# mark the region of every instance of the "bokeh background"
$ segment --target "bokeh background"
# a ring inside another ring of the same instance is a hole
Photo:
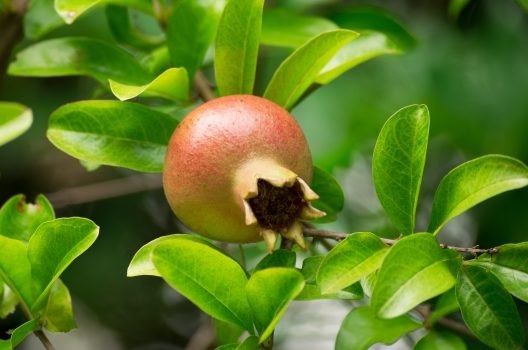
[[[369,230],[386,235],[394,234],[374,195],[370,174],[370,161],[375,139],[386,119],[400,108],[413,103],[426,103],[431,113],[430,141],[419,210],[419,229],[425,229],[435,189],[441,178],[453,167],[464,161],[489,153],[507,154],[528,163],[528,15],[515,0],[474,0],[455,18],[448,15],[448,1],[346,1],[348,5],[365,4],[383,7],[398,17],[418,41],[418,46],[404,55],[380,57],[353,69],[329,85],[321,88],[297,106],[293,112],[305,131],[317,165],[333,172],[339,179],[346,193],[346,208],[329,228],[346,231]],[[45,136],[48,117],[53,110],[68,102],[92,98],[96,83],[86,78],[59,78],[34,79],[8,77],[1,82],[0,100],[20,102],[33,108],[34,124],[26,134],[0,148],[0,203],[17,193],[25,193],[30,201],[39,193],[46,194],[60,206],[56,211],[58,216],[81,216],[93,219],[102,229],[95,244],[64,273],[63,278],[72,294],[80,328],[68,334],[51,337],[59,349],[183,349],[204,318],[195,307],[165,285],[161,279],[150,277],[126,278],[126,268],[134,253],[145,243],[159,236],[183,230],[168,209],[157,176],[134,178],[131,188],[146,186],[153,189],[122,196],[72,205],[63,199],[67,189],[135,175],[127,170],[105,167],[89,172],[77,161],[54,148]],[[440,235],[441,240],[468,246],[478,244],[483,247],[528,240],[528,189],[503,194],[478,206],[449,224]],[[352,305],[333,302],[319,302],[292,306],[277,330],[277,349],[332,349],[338,326]],[[82,17],[72,25],[54,30],[45,37],[88,36],[113,41],[101,8]],[[266,47],[261,50],[258,82],[261,89],[288,51]],[[337,1],[277,0],[272,3],[314,13],[320,12],[320,6]],[[17,313],[0,322],[0,331],[19,324],[23,316]],[[528,306],[518,303],[525,325],[528,325]],[[254,246],[251,257],[255,259],[264,255],[261,246]],[[40,349],[41,345],[30,339],[22,349]],[[482,344],[467,339],[470,349],[486,349]],[[397,343],[396,348],[410,348],[408,339]],[[15,51],[31,43],[24,40]]]

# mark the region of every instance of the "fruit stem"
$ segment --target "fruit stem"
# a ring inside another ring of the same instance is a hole
[[[194,85],[200,97],[204,102],[212,100],[216,98],[215,94],[211,88],[211,84],[205,76],[202,71],[197,71],[194,80]]]

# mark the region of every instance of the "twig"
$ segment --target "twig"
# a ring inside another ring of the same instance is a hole
[[[52,344],[45,334],[42,330],[38,330],[33,333],[39,338],[39,339],[45,348],[47,350],[55,350],[54,346]]]
[[[92,184],[83,186],[68,188],[52,193],[46,195],[55,208],[60,208],[68,206],[86,203],[130,194],[150,190],[161,188],[162,184],[161,177],[157,174],[142,174]]]
[[[216,98],[216,97],[211,87],[209,82],[205,76],[201,71],[197,71],[195,77],[194,82],[195,88],[197,91],[199,96],[205,101],[209,101]]]
[[[443,317],[443,318],[438,319],[437,324],[441,325],[446,328],[450,329],[459,333],[465,335],[469,337],[476,338],[476,336],[463,324],[449,318]]]
[[[22,37],[23,33],[23,17],[27,7],[27,0],[16,0],[12,2],[12,9],[6,9],[5,13],[0,18],[0,31],[2,38],[0,41],[0,88],[2,84],[13,48]]]
[[[345,239],[349,234],[320,229],[310,228],[304,227],[304,235],[317,238],[322,238],[333,239],[339,241]],[[469,253],[475,255],[477,255],[486,253],[490,254],[494,254],[498,252],[497,248],[482,249],[475,247],[467,248],[469,247],[460,247],[452,246],[441,243],[440,247],[444,249],[449,249],[457,251],[463,253]],[[389,245],[393,245],[399,241],[399,239],[392,239],[380,238],[385,244]]]
[[[205,350],[210,348],[214,344],[216,340],[216,336],[212,321],[210,317],[204,316],[198,328],[194,334],[193,334],[184,350]]]

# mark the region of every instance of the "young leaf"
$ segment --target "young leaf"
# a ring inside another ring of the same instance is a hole
[[[339,29],[323,33],[315,37],[293,52],[290,56],[286,58],[275,72],[264,93],[264,97],[287,109],[291,109],[314,81],[320,71],[330,60],[339,49],[349,42],[358,37],[357,33],[352,31]]]
[[[381,265],[384,258],[388,251],[387,247],[375,234],[367,232],[358,232],[352,234],[333,248],[323,260],[317,274],[317,282],[320,287],[323,294],[336,292],[356,282],[377,270]]]
[[[459,271],[456,288],[456,294],[463,318],[467,325],[482,342],[496,349],[503,350],[509,350],[518,349],[524,342],[524,330],[515,304],[512,297],[504,288],[499,280],[493,274],[478,266],[465,266]]]
[[[287,267],[294,268],[296,261],[296,253],[292,251],[286,250],[276,250],[271,253],[273,254],[268,254],[260,261],[256,265],[252,272],[253,274],[258,271],[261,270],[273,267]]]
[[[188,73],[190,81],[193,81],[195,73],[201,66],[207,51],[214,40],[218,24],[223,8],[225,4],[225,0],[183,0],[177,2],[169,18],[167,30],[167,43],[173,64],[177,67],[185,67]]]
[[[0,252],[9,252],[9,254],[0,254],[0,277],[23,304],[27,308],[31,307],[34,300],[32,286],[32,274],[30,263],[28,259],[26,246],[23,242],[0,235]]]
[[[149,14],[153,14],[153,7],[150,0],[55,0],[55,9],[67,24],[71,24],[82,14],[86,11],[96,6],[106,4],[113,4],[131,7]]]
[[[443,317],[448,315],[460,309],[459,308],[455,292],[455,288],[453,288],[448,291],[440,296],[437,301],[434,309],[427,320],[428,325],[430,326],[434,325],[437,321]]]
[[[184,101],[188,99],[189,93],[189,82],[185,68],[169,68],[162,73],[149,83],[142,85],[130,85],[117,82],[110,79],[109,81],[110,89],[115,96],[122,101],[131,99],[141,95],[160,97],[170,100],[177,101]]]
[[[344,203],[344,196],[342,188],[335,178],[329,173],[315,166],[313,168],[313,177],[310,185],[313,190],[319,195],[319,199],[313,202],[312,203],[314,207],[326,213],[326,216],[320,219],[316,220],[316,222],[322,223],[335,221],[339,212],[343,209]]]
[[[39,320],[33,319],[24,323],[12,331],[10,339],[4,340],[0,339],[0,350],[13,350],[17,346],[30,334],[35,330],[39,329],[40,325]]]
[[[31,0],[29,4],[23,20],[24,24],[24,36],[30,39],[38,39],[52,30],[64,25],[64,22],[54,9],[54,0]]]
[[[378,343],[390,344],[396,341],[403,335],[413,331],[421,327],[420,323],[405,315],[390,319],[383,319],[377,318],[375,311],[367,306],[363,306],[354,309],[348,314],[342,324],[336,339],[335,350],[366,350],[372,345]]]
[[[33,118],[31,109],[17,103],[5,102],[0,102],[0,146],[16,138],[28,130],[32,123]]]
[[[107,165],[120,166],[143,172],[161,172],[163,168],[165,153],[171,135],[177,125],[177,121],[167,114],[155,111],[139,104],[114,101],[82,101],[62,106],[51,115],[47,135],[50,141],[57,147],[66,153],[76,158]]]
[[[371,301],[372,308],[376,311],[377,315],[383,318],[392,318],[403,314],[425,301],[445,292],[454,286],[456,280],[454,270],[461,256],[456,252],[442,249],[433,235],[428,233],[418,233],[403,238],[390,249],[383,262],[378,274]]]
[[[44,195],[39,195],[36,197],[35,204],[27,203],[24,195],[19,194],[12,197],[0,208],[0,234],[7,237],[24,241],[28,241],[33,233],[40,224],[55,218],[55,214],[51,205]]]
[[[46,40],[30,46],[17,54],[14,62],[9,65],[8,73],[15,76],[36,77],[50,77],[80,75],[92,77],[106,86],[108,79],[129,84],[144,84],[149,82],[151,77],[129,53],[117,47],[98,40],[87,38],[71,37]]]
[[[245,287],[247,280],[245,272],[237,262],[228,256],[204,243],[184,237],[173,237],[172,239],[160,242],[156,245],[152,254],[152,260],[156,269],[166,282],[208,314],[217,319],[238,325],[249,331],[252,331],[251,312],[246,299]]]
[[[0,320],[6,317],[15,311],[17,305],[20,303],[19,298],[0,278],[0,285],[1,283],[0,291],[2,292],[2,296],[0,298]]]
[[[507,244],[500,247],[498,253],[492,255],[486,254],[481,255],[477,260],[471,260],[469,263],[480,266],[494,273],[501,282],[504,287],[513,295],[527,303],[528,301],[528,242],[516,244]]]
[[[53,332],[67,332],[77,327],[74,317],[71,297],[68,289],[60,279],[57,279],[51,288],[44,314],[47,329]]]
[[[296,270],[291,268],[271,268],[259,271],[252,275],[247,284],[246,289],[248,302],[253,312],[253,316],[256,328],[260,335],[259,342],[262,343],[270,336],[289,304],[303,289],[305,282],[302,274]]]
[[[483,201],[506,191],[521,188],[528,185],[528,167],[520,161],[513,158],[500,155],[486,155],[464,163],[452,170],[443,178],[438,187],[434,197],[431,220],[427,231],[437,233],[450,220]]]
[[[466,350],[466,346],[463,340],[455,334],[448,332],[431,331],[420,339],[416,344],[412,350]]]
[[[324,32],[338,29],[337,25],[331,21],[322,17],[303,15],[297,13],[283,8],[270,8],[264,10],[262,24],[261,43],[266,45],[282,47],[296,48],[302,45],[314,37]]]
[[[378,137],[373,153],[372,168],[374,184],[378,197],[388,216],[399,231],[405,235],[414,233],[416,210],[426,156],[429,128],[429,113],[426,105],[412,105],[401,109],[387,120]]]
[[[34,288],[38,299],[32,307],[33,310],[39,310],[46,299],[49,290],[61,274],[72,262],[92,245],[98,235],[99,227],[89,219],[73,217],[71,218],[61,218],[46,222],[40,225],[30,239],[27,250],[27,254],[31,267]]]
[[[112,5],[108,5],[106,8],[106,16],[109,28],[118,42],[136,47],[149,49],[164,43],[165,37],[163,33],[155,34],[148,34],[144,33],[134,26],[130,18],[132,15],[127,7]],[[133,13],[136,17],[141,14],[137,13]]]
[[[255,78],[263,9],[264,0],[229,0],[226,5],[219,24],[217,33],[215,49],[215,74],[220,96],[236,94],[252,94]]]

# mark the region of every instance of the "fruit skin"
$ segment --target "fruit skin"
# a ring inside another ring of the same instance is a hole
[[[212,100],[200,106],[187,115],[173,133],[167,151],[163,176],[163,183],[165,194],[172,209],[179,219],[192,230],[197,233],[212,239],[229,242],[254,242],[262,239],[258,224],[247,225],[245,221],[244,200],[251,185],[256,183],[258,177],[289,170],[309,184],[312,176],[312,165],[311,154],[303,132],[293,117],[284,109],[265,99],[250,95],[232,95]]]

